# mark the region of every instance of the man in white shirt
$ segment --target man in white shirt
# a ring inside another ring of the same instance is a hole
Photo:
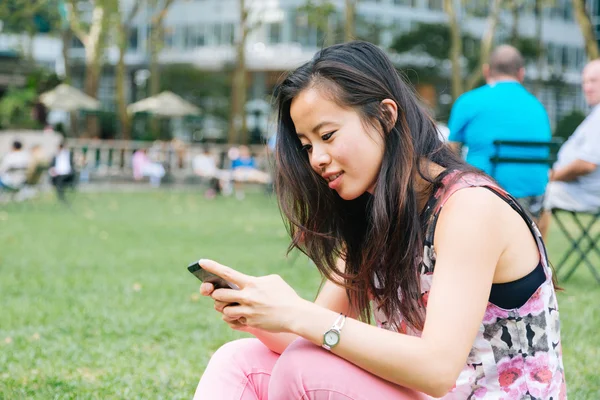
[[[550,209],[557,208],[580,212],[595,212],[600,210],[600,160],[600,60],[594,60],[587,64],[583,71],[583,90],[587,103],[592,107],[592,111],[563,145],[558,154],[558,160],[554,165],[550,175],[550,182],[547,187],[544,205],[545,211],[540,222],[540,230],[545,238],[547,233],[550,219]]]
[[[30,156],[22,148],[22,142],[15,140],[12,145],[12,149],[2,160],[0,164],[0,189],[6,188],[11,189],[17,189],[26,182],[27,171],[30,161]]]

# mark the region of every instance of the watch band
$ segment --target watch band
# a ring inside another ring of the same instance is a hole
[[[322,347],[329,351],[330,351],[332,347],[336,346],[339,343],[341,331],[344,325],[346,318],[345,314],[340,313],[340,314],[335,321],[331,328],[325,332]],[[338,339],[337,343],[331,345],[331,346],[326,343],[326,339],[325,339],[328,333],[330,333],[331,332],[335,332],[338,338]]]
[[[344,325],[346,318],[346,317],[344,314],[340,313],[340,314],[336,320],[331,328],[336,330],[339,332],[340,332]]]

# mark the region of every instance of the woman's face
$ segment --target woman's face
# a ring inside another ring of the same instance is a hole
[[[322,94],[318,88],[310,88],[302,91],[291,103],[290,113],[298,136],[303,146],[303,151],[307,152],[310,163],[315,172],[324,178],[331,189],[337,191],[341,198],[348,200],[355,199],[366,192],[373,193],[374,188],[381,165],[384,151],[384,143],[382,133],[368,124],[363,123],[358,113],[351,109],[341,107]]]

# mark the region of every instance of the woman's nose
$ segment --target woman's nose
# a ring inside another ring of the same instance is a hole
[[[323,149],[318,149],[313,147],[313,150],[311,160],[312,167],[320,174],[323,172],[327,165],[331,162],[331,158],[327,152],[323,151]]]

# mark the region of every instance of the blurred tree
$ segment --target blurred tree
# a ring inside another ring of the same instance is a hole
[[[26,34],[28,39],[26,46],[24,46],[24,54],[27,59],[33,59],[33,36],[37,33],[57,33],[60,27],[59,0],[0,0],[0,21],[2,21],[2,30],[7,33]]]
[[[135,0],[128,11],[124,10],[126,3],[123,2],[119,5],[117,13],[117,42],[119,50],[119,56],[115,71],[115,79],[117,103],[118,114],[120,123],[121,135],[124,140],[129,140],[131,137],[131,119],[127,112],[127,103],[125,91],[126,75],[125,54],[127,50],[133,21],[141,6],[142,0]]]
[[[192,103],[201,107],[204,116],[209,115],[217,118],[223,121],[227,121],[229,116],[230,103],[231,71],[205,71],[188,64],[170,64],[165,66],[161,70],[161,90],[169,90],[179,95]]]
[[[85,93],[94,98],[98,98],[98,90],[101,76],[102,66],[102,62],[109,30],[111,19],[118,7],[118,0],[69,0],[67,11],[67,17],[71,29],[75,36],[80,40],[84,47],[85,51],[85,76],[84,89]],[[90,113],[86,118],[86,134],[91,137],[97,136],[99,132],[99,124],[97,116]],[[91,16],[90,21],[82,21],[80,14],[82,9],[91,8]]]
[[[463,55],[463,45],[461,28],[459,24],[454,1],[452,0],[443,0],[443,6],[449,21],[450,41],[450,46],[448,47],[450,51],[449,56],[451,64],[451,84],[452,96],[455,101],[463,92],[464,88],[463,76],[461,69],[461,59]]]
[[[471,68],[467,77],[463,85],[462,76],[462,70],[460,61],[462,57],[462,42],[460,30],[460,26],[457,20],[455,11],[453,9],[453,4],[452,0],[444,0],[444,8],[450,19],[451,43],[452,85],[452,91],[453,99],[456,99],[461,94],[474,88],[482,78],[482,65],[487,62],[494,42],[494,37],[499,20],[500,10],[502,4],[502,0],[492,0],[491,9],[487,18],[487,28],[481,40],[479,50],[479,59],[475,68]]]
[[[149,87],[151,96],[157,95],[160,91],[160,69],[158,59],[159,54],[163,47],[164,43],[164,27],[163,23],[168,11],[174,0],[149,0],[151,8],[154,10],[154,14],[151,18],[150,23],[150,42],[149,46],[150,58],[150,63],[149,68],[150,72]],[[151,129],[154,135],[159,135],[159,120],[155,117],[151,117]]]
[[[61,82],[57,75],[42,68],[37,68],[29,73],[26,77],[25,85],[19,88],[15,87],[9,88],[0,101],[0,128],[17,128],[21,129],[28,128],[32,129],[43,128],[46,122],[46,109],[39,103],[35,102],[40,93],[52,89]],[[31,113],[34,108],[38,113]]]
[[[565,115],[557,124],[554,132],[554,136],[562,138],[566,140],[571,136],[578,126],[582,123],[586,116],[584,113],[578,110],[574,110],[569,114]]]
[[[355,36],[355,23],[356,7],[359,0],[345,0],[345,40],[346,42],[354,40]]]
[[[30,115],[31,106],[37,95],[33,88],[9,88],[0,100],[0,129],[17,128],[31,128],[31,129],[35,128],[38,124]]]
[[[298,12],[307,16],[308,24],[317,28],[318,31],[324,33],[323,44],[325,47],[336,43],[336,34],[334,30],[335,25],[332,20],[336,15],[336,9],[334,4],[328,0],[307,0],[306,3],[301,6],[297,9]]]
[[[363,32],[368,33],[357,39],[372,41],[373,36],[366,37],[377,28],[377,24],[370,24],[363,19],[357,22],[356,9],[359,0],[345,0],[343,21],[338,21],[335,2],[331,0],[305,0],[305,3],[297,8],[298,12],[306,15],[310,26],[317,28],[317,31],[324,34],[323,46],[328,46],[338,42],[338,32],[336,32],[336,27],[343,28],[343,41],[350,41],[356,39],[357,24],[360,24]]]
[[[262,25],[261,17],[250,18],[251,5],[247,4],[246,0],[238,0],[239,10],[239,20],[237,36],[237,40],[235,44],[236,54],[236,58],[233,73],[232,82],[231,103],[228,134],[228,143],[248,143],[248,131],[246,121],[245,105],[247,98],[247,79],[246,56],[245,51],[247,39],[249,34]]]
[[[537,78],[533,88],[533,94],[537,97],[541,91],[542,83],[542,72],[545,62],[545,48],[543,42],[543,4],[545,0],[535,0],[534,8],[535,24],[535,34],[534,38],[536,46],[536,62]]]
[[[575,18],[580,27],[584,39],[586,52],[589,60],[597,59],[599,56],[599,50],[594,28],[592,24],[590,16],[586,8],[586,4],[585,0],[572,0],[572,2]]]

